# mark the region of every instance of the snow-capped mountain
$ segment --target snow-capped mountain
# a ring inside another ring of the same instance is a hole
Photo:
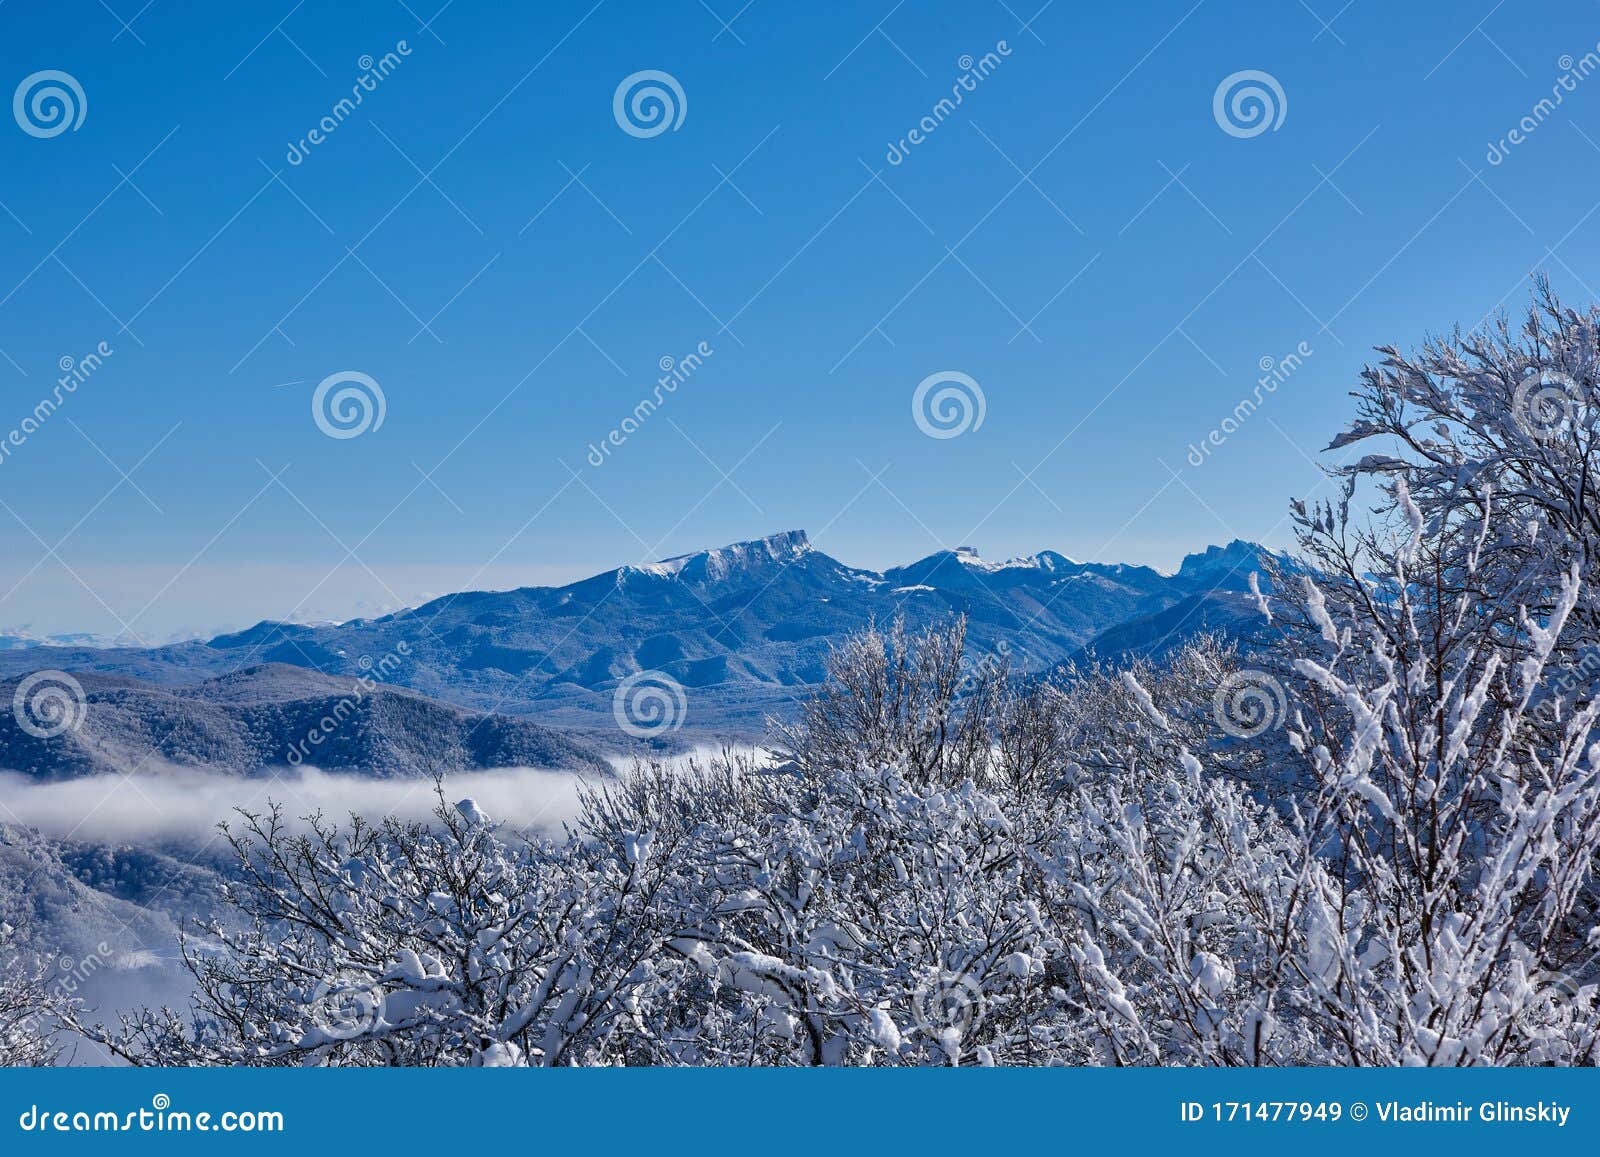
[[[1246,589],[1250,572],[1262,570],[1264,549],[1241,541],[1190,556],[1172,576],[1141,566],[1077,562],[1052,550],[1002,562],[985,561],[971,547],[940,551],[883,573],[849,567],[815,548],[802,530],[605,572],[566,586],[455,594],[385,617],[318,626],[269,622],[209,640],[146,650],[40,647],[0,654],[0,674],[50,667],[131,676],[172,686],[264,663],[288,664],[334,675],[357,677],[385,656],[405,658],[383,664],[385,680],[471,709],[526,714],[567,726],[603,726],[610,717],[613,689],[630,675],[647,670],[663,672],[686,688],[690,731],[752,734],[768,714],[786,712],[821,677],[830,646],[848,632],[903,616],[913,628],[959,612],[968,616],[970,645],[979,656],[1004,645],[1015,664],[1044,671],[1104,640],[1109,651],[1123,646],[1110,631],[1125,624],[1144,624],[1127,641],[1141,651],[1161,642],[1161,614],[1189,599]],[[1176,638],[1199,627],[1179,614],[1165,628]]]
[[[22,628],[0,631],[0,650],[20,650],[43,646],[106,648],[125,644],[128,640],[84,632],[48,635],[39,635]]]

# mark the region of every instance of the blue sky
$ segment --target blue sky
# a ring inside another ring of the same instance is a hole
[[[521,6],[428,0],[238,4],[13,0],[0,7],[0,77],[7,92],[45,69],[70,74],[86,104],[77,128],[42,137],[0,117],[0,441],[54,391],[62,359],[114,352],[0,459],[0,627],[133,633],[147,641],[266,618],[372,615],[450,589],[555,583],[623,563],[800,527],[842,561],[878,568],[965,543],[994,558],[1040,550],[1171,567],[1187,552],[1237,536],[1285,545],[1287,500],[1319,485],[1314,459],[1348,415],[1348,391],[1375,343],[1405,344],[1524,301],[1531,272],[1545,269],[1565,297],[1593,300],[1600,235],[1600,76],[1572,80],[1558,108],[1535,110],[1600,42],[1600,4],[1155,1],[1091,6],[1033,0],[851,4],[555,2]],[[327,437],[312,416],[317,384],[344,370],[368,375],[384,395],[383,423],[354,438]],[[917,384],[945,372],[965,374],[983,392],[983,423],[954,437],[929,438],[912,418]],[[647,137],[624,131],[612,111],[618,84],[643,69],[669,73],[685,97],[679,127]],[[1283,94],[1276,129],[1225,131],[1212,100],[1223,78],[1248,69],[1270,74]],[[704,344],[713,352],[596,468],[588,452],[655,390],[660,363]],[[1311,351],[1197,467],[1190,452],[1257,388],[1261,363]],[[296,165],[287,156],[386,52],[397,63]],[[885,157],[987,52],[997,61],[896,165]],[[1486,154],[1527,116],[1534,126],[1493,165]]]

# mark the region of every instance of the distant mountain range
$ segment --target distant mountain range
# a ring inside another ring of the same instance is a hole
[[[815,549],[801,530],[638,566],[625,566],[566,586],[455,594],[384,617],[312,626],[264,621],[242,632],[155,648],[44,645],[0,651],[0,678],[52,667],[75,672],[107,716],[108,733],[85,738],[70,758],[72,768],[93,766],[96,742],[113,745],[129,734],[148,742],[163,729],[151,720],[192,719],[173,757],[221,757],[243,770],[268,764],[325,703],[347,693],[309,673],[350,680],[381,669],[388,687],[364,706],[366,722],[339,752],[352,768],[373,759],[404,768],[423,751],[448,751],[466,767],[527,750],[590,756],[594,749],[578,739],[573,753],[557,752],[554,734],[514,733],[506,721],[487,725],[479,714],[464,729],[451,710],[538,717],[540,724],[587,731],[602,742],[624,740],[612,721],[612,694],[622,680],[641,671],[662,671],[685,688],[684,736],[743,738],[760,733],[766,715],[787,713],[822,678],[830,646],[851,631],[902,616],[912,628],[965,613],[971,645],[979,656],[1005,644],[1014,661],[1037,673],[1092,652],[1110,660],[1132,654],[1159,654],[1200,629],[1239,630],[1250,614],[1249,577],[1266,566],[1266,550],[1240,540],[1190,556],[1170,576],[1140,565],[1081,563],[1051,551],[995,564],[965,547],[882,572],[854,569]],[[22,748],[0,746],[0,767]]]
[[[79,725],[58,735],[38,736],[24,728],[14,711],[0,712],[0,767],[50,781],[86,775],[153,772],[171,765],[219,770],[248,775],[287,765],[309,764],[328,771],[356,771],[380,777],[407,777],[504,767],[531,767],[611,774],[611,766],[596,746],[522,718],[476,712],[430,699],[410,690],[273,663],[258,665],[181,688],[165,687],[118,675],[77,673],[86,701]],[[19,680],[0,681],[0,699],[12,704]]]
[[[0,631],[0,651],[28,649],[43,646],[72,647],[108,647],[118,645],[118,640],[89,633],[75,633],[51,635],[38,635],[19,629]]]

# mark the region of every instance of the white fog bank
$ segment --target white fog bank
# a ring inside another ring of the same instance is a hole
[[[14,772],[0,771],[0,820],[36,828],[48,837],[95,843],[147,844],[211,839],[219,822],[238,819],[236,808],[259,812],[275,801],[292,821],[319,811],[329,820],[343,823],[352,812],[374,822],[388,814],[407,821],[429,821],[438,803],[432,780],[376,778],[350,772],[326,773],[308,765],[267,776],[241,777],[217,771],[167,765],[146,769],[134,776],[91,776],[71,780],[40,782]],[[595,774],[527,768],[504,768],[451,774],[444,779],[445,798],[451,803],[470,796],[496,823],[556,835],[579,814],[581,787],[599,788],[611,781]],[[669,766],[682,767],[691,759],[705,760],[720,753],[708,747],[671,759]],[[614,760],[619,775],[626,774],[632,760]]]

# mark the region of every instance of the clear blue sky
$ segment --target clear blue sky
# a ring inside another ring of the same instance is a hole
[[[1533,111],[1600,38],[1600,6],[1586,2],[1158,2],[1086,5],[1035,0],[789,4],[719,0],[670,4],[284,0],[223,6],[180,0],[11,0],[0,7],[0,89],[45,69],[71,74],[88,105],[78,128],[42,138],[0,115],[0,441],[53,392],[58,363],[108,343],[115,353],[0,461],[0,627],[168,635],[258,620],[373,614],[452,589],[559,582],[617,564],[800,527],[842,561],[877,568],[968,542],[990,558],[1040,550],[1171,567],[1188,551],[1237,536],[1284,544],[1286,501],[1319,483],[1311,461],[1348,415],[1348,391],[1374,343],[1404,343],[1524,301],[1530,272],[1545,268],[1562,294],[1587,302],[1600,282],[1600,75],[1576,81],[1555,110]],[[928,438],[911,417],[917,383],[942,370],[969,374],[984,394],[983,425],[952,438]],[[385,395],[382,427],[335,440],[312,421],[312,391],[339,370],[369,374]],[[680,127],[648,138],[625,133],[612,113],[618,82],[641,69],[670,73],[686,96]],[[1287,103],[1278,128],[1249,137],[1224,132],[1212,110],[1218,82],[1243,69],[1271,73]],[[660,361],[704,343],[715,352],[597,469],[588,451],[653,391]],[[1259,364],[1305,342],[1313,354],[1197,468],[1189,451],[1255,390]],[[285,156],[398,41],[409,53],[296,165]],[[1001,40],[1010,50],[898,165],[885,156]],[[1537,127],[1493,166],[1485,153],[1530,115]]]

